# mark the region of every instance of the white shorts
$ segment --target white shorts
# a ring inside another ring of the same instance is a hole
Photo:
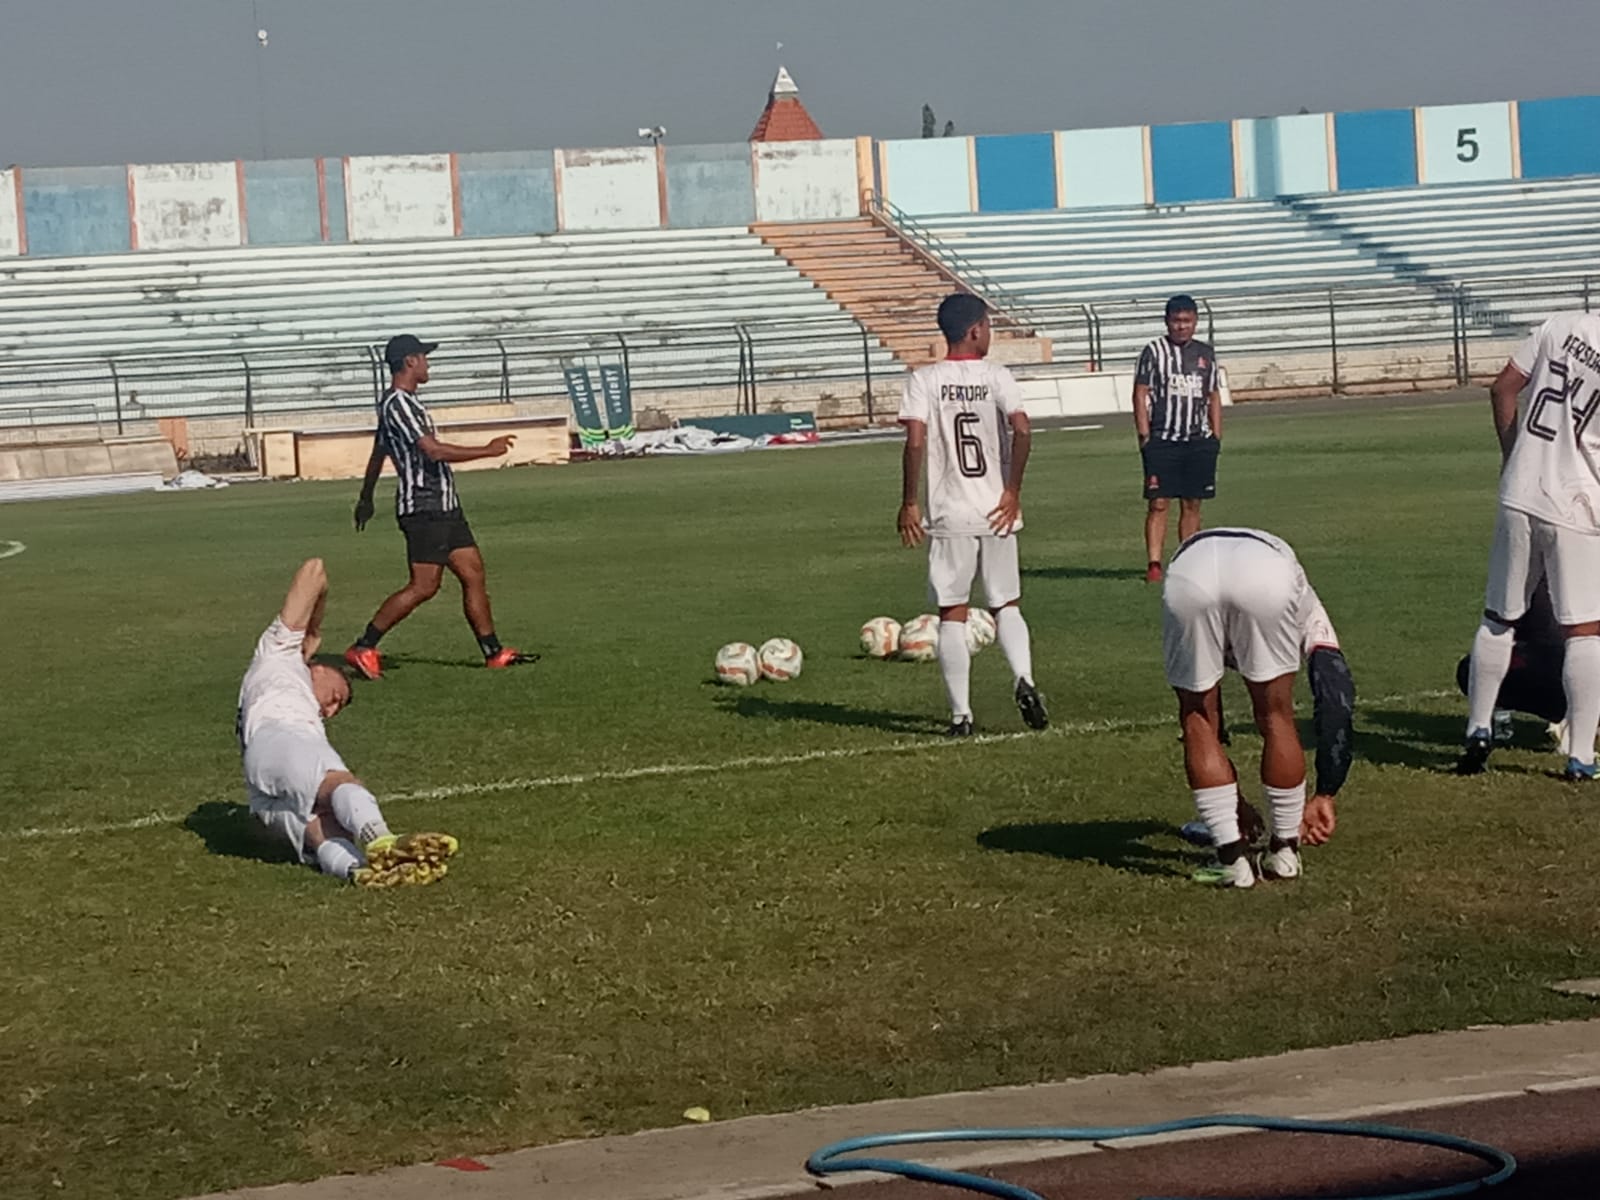
[[[1258,540],[1243,538],[1208,537],[1184,548],[1167,569],[1163,593],[1163,642],[1167,683],[1175,688],[1204,694],[1217,684],[1228,666],[1234,666],[1248,682],[1263,683],[1300,670],[1302,633],[1314,596],[1298,563]]]
[[[969,604],[974,577],[981,578],[986,604],[994,610],[1021,598],[1021,588],[1017,542],[1014,536],[951,535],[930,537],[928,567],[930,602],[939,607],[953,607]]]
[[[1565,626],[1600,620],[1600,535],[1578,532],[1517,511],[1501,508],[1496,521],[1485,593],[1485,610],[1510,622],[1524,616],[1541,578],[1547,580],[1555,618]]]
[[[244,775],[252,814],[270,831],[287,841],[303,863],[314,861],[314,855],[307,855],[304,843],[306,828],[312,817],[317,795],[328,772],[346,772],[346,766],[321,732],[308,727],[268,723],[257,730],[243,753]]]

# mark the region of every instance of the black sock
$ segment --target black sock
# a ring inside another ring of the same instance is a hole
[[[1298,853],[1299,847],[1299,837],[1285,839],[1274,836],[1270,840],[1269,847],[1271,851],[1275,851],[1287,848],[1292,850]]]
[[[1225,866],[1231,865],[1244,856],[1248,848],[1247,842],[1241,839],[1235,842],[1222,846],[1217,847],[1218,860]]]
[[[355,646],[362,648],[376,648],[385,631],[379,629],[369,622],[364,632],[357,640]]]
[[[478,644],[483,655],[487,659],[500,652],[502,648],[499,639],[493,631],[485,635],[481,635],[477,637]]]

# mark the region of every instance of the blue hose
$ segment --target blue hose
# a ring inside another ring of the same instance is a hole
[[[1444,1200],[1496,1186],[1510,1178],[1517,1168],[1514,1156],[1493,1146],[1451,1135],[1384,1125],[1226,1114],[1182,1119],[1139,1126],[1058,1128],[964,1129],[867,1136],[838,1142],[815,1151],[806,1161],[806,1171],[819,1177],[844,1171],[874,1171],[923,1182],[959,1188],[1007,1200],[1045,1200],[1027,1188],[974,1175],[896,1159],[846,1156],[872,1148],[935,1143],[1009,1141],[1109,1141],[1211,1127],[1229,1127],[1367,1138],[1419,1144],[1471,1155],[1497,1168],[1491,1174],[1461,1183],[1400,1193],[1378,1193],[1349,1200]],[[1146,1197],[1141,1200],[1185,1200],[1181,1198]]]

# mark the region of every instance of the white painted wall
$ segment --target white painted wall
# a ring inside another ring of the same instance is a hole
[[[151,164],[130,167],[135,244],[141,250],[181,249],[236,246],[244,243],[237,168],[234,162]]]
[[[15,256],[22,252],[17,204],[16,169],[0,170],[0,257]]]
[[[629,147],[589,150],[556,150],[560,181],[562,228],[569,230],[635,229],[660,227],[660,196],[656,155],[653,147]]]
[[[758,221],[794,221],[834,219],[859,215],[856,143],[852,138],[809,142],[755,143],[756,216]]]
[[[453,237],[455,224],[452,186],[448,154],[431,155],[350,157],[347,161],[346,209],[349,241],[366,241]]]

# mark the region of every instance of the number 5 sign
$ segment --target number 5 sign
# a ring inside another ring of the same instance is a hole
[[[1419,179],[1426,183],[1505,180],[1512,178],[1511,125],[1509,104],[1491,103],[1431,107],[1418,110],[1419,145]]]

